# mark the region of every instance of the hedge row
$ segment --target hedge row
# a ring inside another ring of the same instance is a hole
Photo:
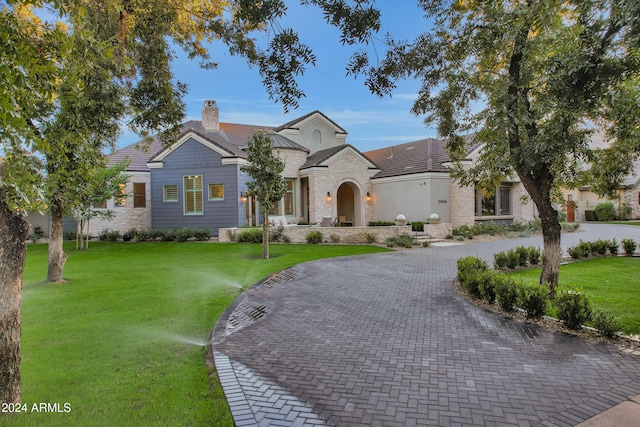
[[[470,256],[458,260],[457,265],[458,269],[457,278],[460,284],[467,293],[475,298],[481,298],[492,304],[497,302],[502,309],[508,312],[517,307],[525,311],[527,318],[540,319],[547,311],[549,304],[556,306],[558,319],[562,321],[569,329],[580,329],[584,323],[591,321],[594,326],[604,336],[613,337],[621,328],[618,322],[610,314],[593,310],[587,297],[584,293],[572,291],[560,291],[553,301],[548,300],[549,288],[547,284],[530,284],[513,278],[495,270],[490,270],[486,262],[479,258]]]

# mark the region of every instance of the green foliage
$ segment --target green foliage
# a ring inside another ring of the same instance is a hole
[[[504,269],[507,267],[508,259],[507,253],[503,251],[494,254],[494,267],[498,269]]]
[[[512,270],[517,268],[521,263],[520,258],[520,252],[519,252],[515,249],[511,249],[506,252],[507,263],[507,268],[512,269]]]
[[[416,221],[415,222],[411,222],[412,231],[417,232],[423,232],[424,230],[424,222]]]
[[[412,235],[407,233],[396,236],[390,237],[386,240],[386,247],[400,247],[411,248],[415,245],[416,241]]]
[[[536,247],[532,246],[528,248],[528,252],[529,264],[532,265],[537,265],[540,263],[541,257],[541,251],[539,247]]]
[[[368,226],[376,227],[385,226],[394,226],[395,224],[395,222],[391,221],[370,221],[368,224]]]
[[[502,310],[509,312],[513,310],[517,301],[518,294],[516,282],[509,276],[502,274],[495,274],[493,277],[494,287],[497,301]]]
[[[584,242],[580,240],[579,244],[575,246],[569,247],[566,252],[574,259],[579,260],[577,259],[588,257],[591,252],[591,244],[588,242]]]
[[[594,210],[598,221],[613,221],[616,217],[616,209],[613,203],[608,202],[606,203],[602,203],[597,205]]]
[[[597,221],[598,219],[595,211],[593,210],[585,210],[585,220],[588,221]]]
[[[619,245],[616,239],[614,237],[610,242],[609,240],[608,251],[609,251],[611,255],[617,255],[619,251]]]
[[[622,327],[612,314],[599,310],[594,310],[592,316],[592,321],[593,327],[597,329],[604,336],[609,338],[613,338],[618,332],[622,330]]]
[[[623,203],[617,211],[616,219],[622,221],[630,219],[633,211],[632,207],[628,204],[627,203]]]
[[[377,242],[377,236],[373,233],[366,233],[365,237],[366,243],[371,244],[373,244]]]
[[[262,232],[261,228],[253,228],[249,229],[243,230],[237,234],[236,241],[240,243],[262,243]]]
[[[98,237],[100,241],[109,241],[113,242],[117,241],[121,238],[121,234],[119,231],[115,230],[107,229],[105,229],[100,232]]]
[[[63,240],[75,240],[76,238],[76,230],[74,229],[64,229],[63,232]]]
[[[546,313],[547,309],[549,289],[548,284],[518,283],[516,288],[517,298],[517,306],[522,309],[525,310],[527,318],[539,319]]]
[[[330,236],[330,242],[333,243],[339,243],[340,241],[340,236],[338,234],[332,233]]]
[[[461,258],[457,260],[457,278],[461,286],[471,295],[475,297],[480,297],[480,283],[483,279],[484,273],[488,271],[488,266],[485,260],[472,256]]]
[[[31,233],[29,237],[32,241],[35,244],[38,240],[43,238],[45,234],[44,231],[41,226],[34,226]]]
[[[496,281],[495,276],[500,276],[501,274],[491,270],[487,270],[481,274],[479,283],[478,284],[478,291],[481,297],[489,303],[493,303],[496,299],[496,286],[495,288]]]
[[[323,240],[323,233],[317,230],[311,230],[305,237],[307,243],[310,244],[317,244],[322,242]]]
[[[518,259],[519,257],[518,263],[520,267],[526,267],[528,262],[529,256],[529,251],[527,247],[523,246],[519,246],[514,249],[519,254]]]
[[[625,252],[625,254],[630,255],[634,253],[636,248],[636,244],[635,240],[628,238],[630,239],[623,239],[621,240],[622,246]]]
[[[560,292],[555,298],[553,302],[557,309],[557,315],[558,319],[564,322],[569,329],[580,329],[582,324],[586,323],[591,317],[592,312],[590,303],[585,293],[565,290]]]

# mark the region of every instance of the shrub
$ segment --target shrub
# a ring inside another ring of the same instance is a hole
[[[340,236],[338,234],[332,233],[330,236],[330,241],[333,243],[339,243],[340,241]]]
[[[627,203],[623,203],[621,207],[618,210],[617,214],[616,219],[621,220],[629,220],[633,211],[632,207],[628,204]]]
[[[365,237],[366,241],[366,243],[371,244],[376,243],[377,241],[377,236],[373,233],[366,233]]]
[[[577,246],[569,247],[567,250],[568,254],[574,259],[578,259],[588,257],[591,252],[591,244],[588,242],[583,242],[581,239],[580,242]]]
[[[508,257],[506,252],[499,252],[494,254],[494,268],[500,269],[504,269],[507,267]]]
[[[40,239],[43,238],[45,233],[41,226],[34,226],[32,230],[32,235],[31,233],[30,238],[34,244],[35,243]]]
[[[478,285],[478,289],[480,296],[488,302],[493,304],[496,299],[496,293],[494,276],[500,275],[501,274],[494,271],[489,270],[482,273]]]
[[[461,285],[464,286],[464,282],[466,282],[468,278],[478,272],[483,272],[488,270],[488,266],[485,261],[476,257],[470,256],[468,257],[460,258],[457,262],[457,277]]]
[[[587,297],[584,293],[572,291],[562,291],[555,297],[554,304],[557,308],[557,315],[558,319],[563,321],[569,329],[580,329],[582,324],[583,324],[591,318],[592,310]]]
[[[594,310],[592,318],[592,324],[600,333],[606,337],[613,338],[616,334],[618,332],[622,330],[622,328],[618,321],[609,313],[604,312],[599,310]]]
[[[564,232],[574,232],[578,230],[580,226],[580,224],[576,223],[571,223],[563,222],[559,225],[561,225],[561,230]]]
[[[386,242],[386,247],[401,247],[410,248],[414,246],[415,241],[414,237],[410,234],[405,233],[400,235],[388,238]]]
[[[278,226],[276,227],[270,227],[269,230],[269,241],[272,242],[277,242],[283,240],[285,227],[283,226]]]
[[[597,205],[594,210],[598,221],[613,221],[616,217],[616,210],[614,204],[610,202],[602,203]]]
[[[308,233],[305,238],[308,244],[317,244],[322,242],[323,236],[322,232],[321,232],[317,230],[313,230]]]
[[[210,238],[210,230],[206,229],[195,229],[194,232],[194,237],[199,241],[208,241]]]
[[[634,253],[636,247],[636,243],[635,240],[631,239],[622,239],[621,242],[626,255],[630,255]]]
[[[411,222],[412,230],[412,231],[417,232],[423,232],[424,230],[424,222],[417,221],[415,222]]]
[[[609,248],[609,241],[601,239],[599,239],[591,243],[591,246],[590,251],[592,255],[596,256],[604,256],[607,252]]]
[[[140,242],[144,241],[151,240],[153,239],[151,230],[137,230],[135,236],[132,235],[133,238],[134,236],[136,240]]]
[[[516,288],[517,296],[517,305],[524,310],[525,310],[527,318],[539,319],[546,313],[548,300],[549,287],[545,284],[539,284],[519,283]]]
[[[506,253],[507,257],[507,267],[510,269],[516,269],[520,264],[520,253],[514,249],[511,249]]]
[[[529,251],[527,247],[523,246],[519,246],[514,250],[518,253],[519,257],[519,266],[524,267],[526,267],[528,262],[529,256]]]
[[[474,234],[474,232],[471,226],[464,224],[452,230],[452,234],[455,236],[462,236],[466,238],[472,237]]]
[[[585,210],[585,220],[588,221],[597,221],[598,219],[594,210]]]
[[[539,247],[532,246],[528,248],[528,258],[529,264],[533,265],[537,265],[540,263],[541,255],[541,251]]]
[[[237,241],[243,243],[262,243],[262,228],[252,228],[248,229],[242,231],[237,234]]]
[[[614,237],[611,241],[609,241],[608,249],[611,255],[617,255],[619,251],[619,246],[617,241]]]
[[[431,242],[427,240],[426,240],[422,242],[422,247],[426,248],[431,246]]]
[[[176,229],[175,232],[175,240],[179,242],[184,242],[188,240],[189,238],[193,237],[193,230],[187,227],[182,227],[184,228]]]
[[[63,240],[75,240],[76,238],[76,230],[72,229],[64,229],[63,232]]]
[[[494,287],[497,301],[502,309],[508,312],[512,311],[517,301],[517,286],[515,281],[511,277],[501,274],[494,274],[492,278],[494,283]]]
[[[99,236],[98,236],[100,241],[117,241],[121,238],[121,233],[118,231],[109,229],[105,229],[100,232]]]

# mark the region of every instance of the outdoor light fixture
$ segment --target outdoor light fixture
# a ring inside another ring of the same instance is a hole
[[[366,202],[370,203],[372,199],[369,191],[368,193],[367,191],[366,196],[365,198]]]
[[[329,192],[327,192],[326,198],[327,202],[330,202],[332,200],[331,193]]]
[[[246,192],[240,192],[240,198],[242,202],[245,202],[247,200],[247,196]]]

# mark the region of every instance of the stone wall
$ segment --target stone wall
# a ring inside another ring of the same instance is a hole
[[[379,243],[383,243],[389,238],[403,234],[412,233],[410,224],[406,226],[361,227],[330,227],[308,226],[290,226],[284,228],[284,235],[288,236],[292,243],[306,243],[306,236],[311,231],[320,231],[323,235],[323,242],[333,242],[337,240],[341,243],[372,243],[367,239],[371,236],[375,236],[375,242]],[[435,238],[443,238],[452,233],[452,225],[448,223],[444,224],[425,224],[425,230],[423,234],[429,235]],[[219,230],[219,242],[230,242],[233,235],[236,235],[247,229],[237,228],[224,228]]]

